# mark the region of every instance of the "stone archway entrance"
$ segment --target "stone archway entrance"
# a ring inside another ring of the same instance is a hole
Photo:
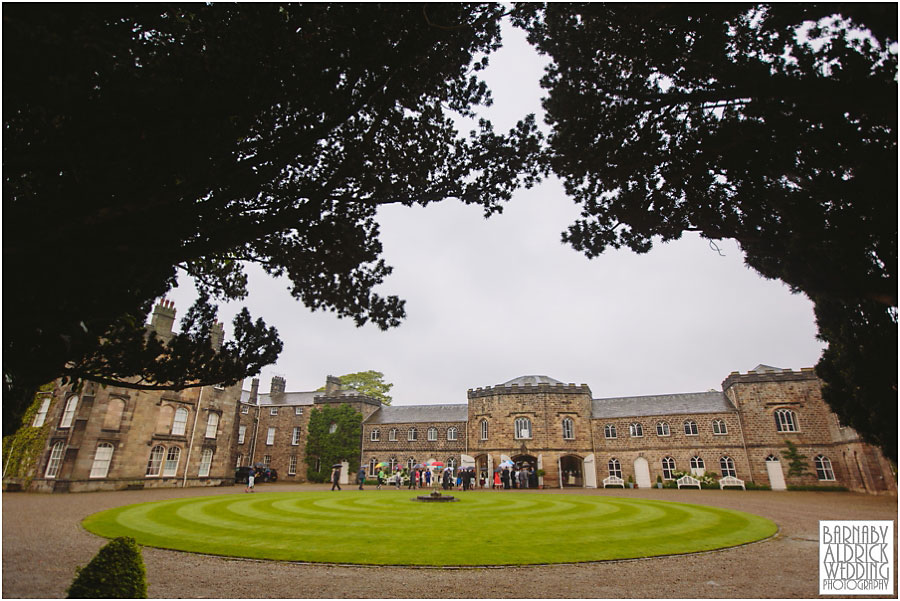
[[[643,457],[639,457],[634,460],[635,483],[638,488],[650,488],[651,486],[649,467],[648,461]]]
[[[539,469],[538,458],[534,456],[526,454],[522,454],[514,456],[511,458],[517,470],[527,466],[531,471]],[[528,486],[536,488],[536,477],[532,477],[529,481]],[[515,487],[519,487],[519,483],[515,482]]]
[[[583,458],[573,455],[566,455],[559,458],[560,479],[561,487],[584,487],[584,481]]]

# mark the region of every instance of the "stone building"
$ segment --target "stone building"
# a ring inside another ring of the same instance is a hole
[[[53,390],[40,394],[38,410],[28,427],[43,428],[46,433],[43,451],[26,473],[4,478],[4,489],[9,490],[25,488],[36,491],[54,492],[189,486],[231,485],[234,479],[233,456],[237,432],[237,412],[241,391],[240,383],[230,387],[207,386],[176,391],[144,391],[87,382],[79,389],[58,385]],[[171,338],[176,309],[171,302],[163,300],[155,307],[150,327],[163,339]],[[213,334],[214,344],[221,345],[224,333],[220,323]]]

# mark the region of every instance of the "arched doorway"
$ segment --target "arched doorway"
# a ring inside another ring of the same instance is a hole
[[[638,488],[650,488],[651,486],[649,467],[648,461],[643,457],[639,457],[634,460],[635,483]]]
[[[775,455],[770,455],[766,457],[765,462],[767,473],[772,490],[786,490],[784,475],[780,461]]]
[[[534,456],[526,454],[522,454],[511,457],[517,471],[523,468],[529,468],[530,473],[534,475],[534,471],[538,469],[538,458]],[[530,488],[537,487],[537,477],[533,475],[529,478],[527,486]],[[515,487],[519,488],[519,481],[515,482]]]
[[[475,466],[476,480],[474,486],[482,489],[484,482],[490,482],[487,477],[492,477],[491,471],[492,469],[492,461],[489,455],[485,454],[475,456]]]
[[[584,483],[583,458],[573,455],[566,455],[559,458],[560,477],[561,487],[583,487]]]

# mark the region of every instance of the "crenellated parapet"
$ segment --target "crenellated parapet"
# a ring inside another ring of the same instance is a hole
[[[758,369],[743,373],[736,371],[730,373],[722,383],[722,390],[725,391],[737,384],[746,384],[776,382],[790,382],[809,381],[817,379],[814,368],[803,368],[799,370],[783,369]]]
[[[467,391],[467,399],[473,399],[500,395],[555,394],[586,395],[591,397],[591,390],[586,384],[562,383],[514,383],[471,389]]]

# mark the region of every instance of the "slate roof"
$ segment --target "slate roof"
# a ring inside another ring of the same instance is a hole
[[[607,418],[648,416],[680,414],[691,414],[732,412],[737,410],[722,392],[718,391],[634,397],[621,397],[592,400],[592,418],[598,419]]]
[[[438,404],[436,405],[408,405],[384,406],[369,417],[365,423],[372,424],[415,423],[456,422],[465,422],[468,418],[468,404]]]
[[[527,385],[550,384],[563,384],[562,382],[544,375],[527,375],[515,378],[500,385],[501,386],[509,386],[516,384],[522,386]]]
[[[324,391],[308,391],[304,392],[286,392],[274,397],[267,393],[258,393],[258,404],[261,406],[278,405],[288,405],[292,406],[301,405],[314,405],[314,397],[324,396]],[[354,397],[361,394],[357,391],[352,389],[340,390],[340,396]],[[240,401],[243,403],[249,403],[250,395],[250,391],[242,390]]]

